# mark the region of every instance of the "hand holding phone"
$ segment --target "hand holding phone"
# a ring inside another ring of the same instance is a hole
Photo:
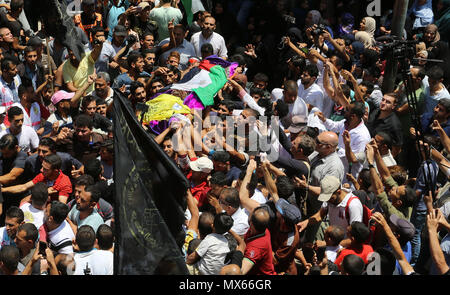
[[[47,257],[46,256],[45,250],[47,249],[47,243],[43,241],[39,241],[39,254],[43,256],[43,257]]]

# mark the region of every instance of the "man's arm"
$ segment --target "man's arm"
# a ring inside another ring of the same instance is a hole
[[[2,186],[1,190],[3,194],[4,193],[9,193],[16,194],[24,192],[34,186],[34,182],[30,181],[28,183],[22,184],[6,187]]]
[[[196,251],[192,252],[186,259],[186,264],[191,265],[195,263],[201,259],[201,258]]]
[[[94,82],[96,78],[96,74],[93,74],[88,76],[87,80],[80,89],[76,90],[75,94],[74,95],[70,100],[70,106],[73,108],[77,108],[79,107],[80,99],[84,96],[85,92]]]
[[[249,192],[247,187],[250,182],[253,172],[256,169],[257,165],[255,160],[251,159],[250,160],[247,169],[246,174],[241,184],[239,194],[240,199],[242,207],[246,209],[251,213],[256,208],[260,205],[257,201],[250,199]]]
[[[434,120],[432,124],[432,129],[436,131],[438,134],[440,138],[440,140],[443,146],[447,152],[450,152],[450,139],[446,133],[437,120]]]
[[[445,257],[439,243],[438,235],[437,231],[439,224],[439,220],[440,216],[438,215],[442,214],[438,208],[436,211],[431,211],[427,216],[427,226],[429,235],[430,251],[433,260],[436,265],[440,275],[444,274],[449,271],[449,267],[446,262]]]
[[[345,154],[347,159],[349,163],[357,163],[358,161],[356,157],[351,148],[351,138],[349,133],[348,130],[344,130],[342,136],[345,147]]]
[[[245,257],[244,258],[242,262],[242,264],[241,271],[243,275],[245,275],[251,270],[254,265],[254,263],[249,259]]]

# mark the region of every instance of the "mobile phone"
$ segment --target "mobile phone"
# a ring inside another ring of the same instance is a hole
[[[304,247],[303,249],[302,247],[302,251],[305,259],[308,263],[312,263],[314,255],[314,250],[312,248],[308,247]]]
[[[39,254],[44,255],[42,256],[46,256],[45,251],[47,248],[47,243],[42,241],[39,241]]]
[[[309,49],[306,47],[301,48],[299,49],[306,54],[309,54]]]
[[[323,259],[325,254],[326,248],[326,247],[321,246],[323,247],[318,247],[316,251],[316,254],[318,262],[321,262]]]

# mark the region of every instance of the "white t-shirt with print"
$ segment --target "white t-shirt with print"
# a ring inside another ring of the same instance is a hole
[[[37,209],[33,207],[31,203],[24,203],[20,208],[24,213],[24,222],[27,223],[33,223],[36,227],[38,229],[42,226],[44,217],[44,210]]]

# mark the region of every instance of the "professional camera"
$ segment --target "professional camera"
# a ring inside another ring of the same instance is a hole
[[[320,25],[316,25],[318,26],[311,31],[312,35],[317,36],[327,31],[326,27],[322,24],[318,24]]]
[[[131,46],[137,42],[137,38],[133,35],[131,34],[129,34],[126,39],[127,44],[130,46]]]
[[[414,45],[418,43],[418,41],[414,41],[394,40],[392,42],[380,44],[378,45],[381,49],[381,57],[384,59],[391,55],[396,59],[399,59],[406,58],[410,60],[414,59],[415,53],[415,47]]]

